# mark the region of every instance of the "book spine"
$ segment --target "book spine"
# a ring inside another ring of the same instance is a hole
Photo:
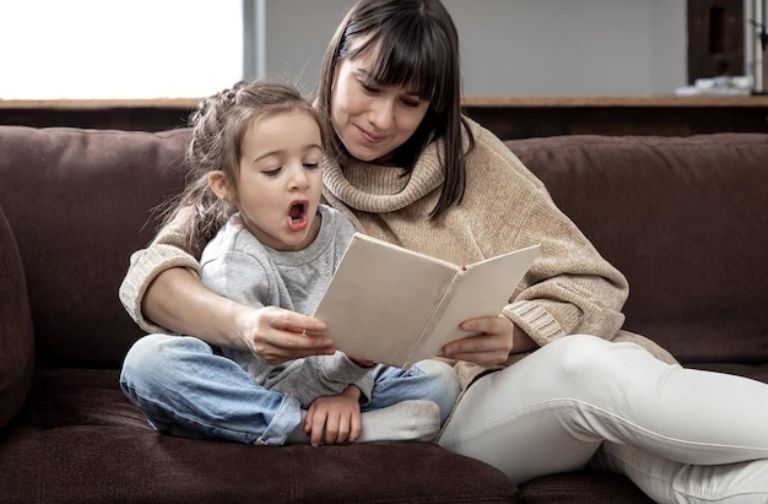
[[[462,276],[462,271],[457,271],[445,290],[439,302],[434,309],[418,338],[417,337],[407,354],[406,360],[403,366],[404,369],[409,368],[416,360],[415,356],[419,355],[423,342],[429,338],[437,321],[441,318],[444,311],[449,304],[455,290],[454,287]]]

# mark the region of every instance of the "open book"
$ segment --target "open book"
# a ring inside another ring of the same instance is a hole
[[[472,334],[458,328],[461,322],[475,317],[498,315],[509,300],[517,286],[539,252],[538,245],[515,251],[465,266],[461,266],[409,250],[357,233],[353,238],[314,316],[327,324],[327,334],[333,338],[338,349],[350,355],[403,368],[423,359],[435,356],[446,343]]]

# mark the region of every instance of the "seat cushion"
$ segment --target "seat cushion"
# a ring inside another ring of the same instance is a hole
[[[165,503],[186,502],[472,502],[496,503],[519,502],[519,493],[514,484],[499,471],[483,463],[451,453],[433,444],[423,443],[383,443],[313,448],[309,446],[265,447],[218,441],[203,441],[160,435],[148,427],[141,412],[127,401],[118,387],[118,372],[111,370],[47,370],[36,375],[25,417],[0,438],[0,486],[20,501],[161,502]]]
[[[644,495],[628,478],[622,475],[602,472],[576,472],[552,475],[534,479],[521,487],[525,503],[536,504],[553,504],[568,503],[591,504],[611,503],[634,504],[652,504],[653,500]]]
[[[686,367],[708,371],[731,374],[740,376],[763,382],[768,384],[768,364],[765,363],[759,364],[725,363],[721,362],[711,362],[707,363],[698,363],[687,365]]]

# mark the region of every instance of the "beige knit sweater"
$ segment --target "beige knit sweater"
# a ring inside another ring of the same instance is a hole
[[[628,285],[624,276],[603,259],[577,227],[555,206],[543,185],[500,140],[487,130],[470,121],[477,144],[467,157],[467,186],[462,204],[453,207],[435,222],[428,221],[428,215],[436,203],[444,176],[438,158],[438,143],[431,144],[421,156],[410,176],[404,176],[404,169],[355,161],[344,166],[327,162],[324,167],[324,196],[328,203],[344,213],[360,231],[405,247],[459,264],[470,263],[534,244],[541,243],[541,253],[502,312],[541,346],[569,334],[588,334],[615,341],[634,341],[664,361],[675,362],[670,354],[646,338],[620,330],[624,320],[621,309],[628,295]],[[132,256],[129,270],[120,290],[120,297],[128,312],[141,327],[150,332],[168,332],[146,320],[141,313],[141,301],[148,285],[161,271],[180,265],[199,273],[198,257],[203,244],[189,251],[182,227],[171,224],[162,229],[150,246]],[[473,364],[459,363],[457,369],[465,385],[483,369]],[[510,365],[523,356],[514,354],[506,364]]]

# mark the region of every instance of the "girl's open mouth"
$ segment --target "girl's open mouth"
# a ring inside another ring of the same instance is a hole
[[[293,231],[302,231],[308,224],[307,212],[308,208],[308,201],[297,201],[292,203],[289,210],[288,226]]]

